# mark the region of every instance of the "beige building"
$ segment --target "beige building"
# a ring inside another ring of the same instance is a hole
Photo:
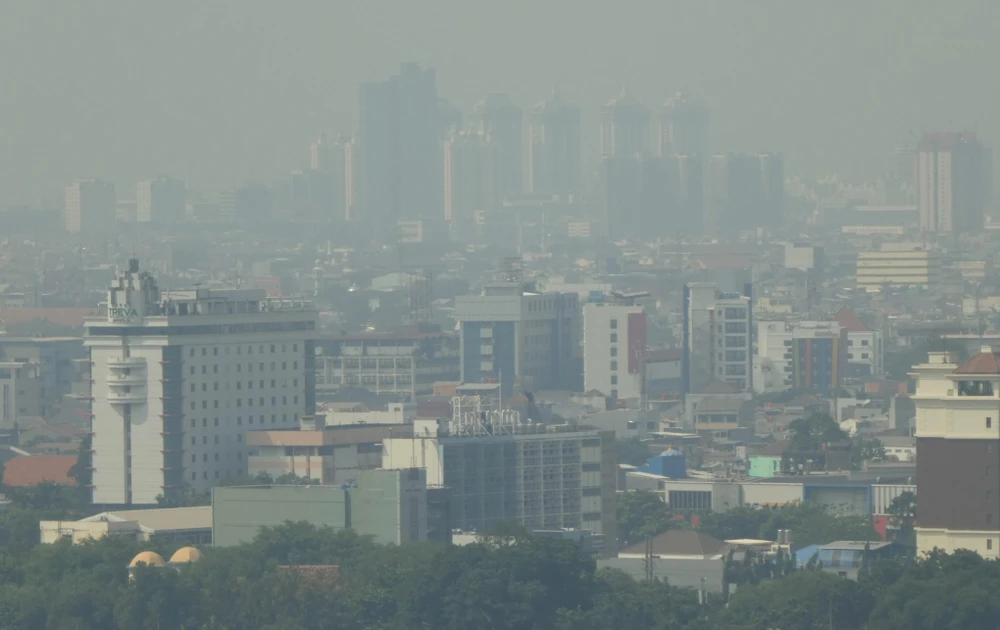
[[[247,434],[247,445],[251,448],[248,460],[248,472],[251,477],[264,472],[274,478],[289,474],[315,480],[321,484],[339,484],[356,482],[359,471],[378,469],[382,463],[382,440],[391,437],[408,437],[413,435],[412,425],[362,425],[325,427],[321,416],[304,419],[300,430],[272,430],[252,431]]]
[[[154,536],[200,544],[210,543],[212,539],[212,510],[210,506],[176,508],[162,508],[105,512],[76,521],[40,521],[40,539],[43,544],[51,544],[68,538],[75,544],[111,536],[121,536],[140,541],[148,541]]]
[[[885,246],[880,251],[860,252],[857,261],[857,286],[870,292],[877,292],[885,286],[896,287],[914,287],[927,288],[939,285],[941,276],[941,263],[939,255],[935,252],[912,246],[898,248]]]

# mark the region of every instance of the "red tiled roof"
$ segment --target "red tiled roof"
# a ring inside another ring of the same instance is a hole
[[[77,461],[77,455],[55,455],[51,456],[17,456],[6,462],[3,474],[3,484],[12,487],[24,487],[38,484],[46,481],[62,484],[75,485],[75,481],[68,474],[70,470]]]
[[[82,326],[85,317],[96,315],[94,309],[82,308],[0,308],[0,321],[9,325],[29,323],[36,320],[46,320],[54,324],[65,326]]]
[[[1000,374],[1000,356],[996,351],[980,353],[958,367],[954,372],[957,374]]]
[[[839,325],[845,328],[850,332],[868,332],[869,329],[850,308],[845,306],[838,311],[835,315],[835,319]]]

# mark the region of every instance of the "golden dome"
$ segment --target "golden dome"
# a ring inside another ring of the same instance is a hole
[[[199,562],[202,558],[202,553],[195,547],[188,546],[178,549],[171,557],[169,562],[172,564]]]
[[[135,556],[128,566],[130,568],[135,568],[141,563],[151,566],[162,567],[166,566],[166,564],[161,556],[155,552],[149,551],[144,551]]]

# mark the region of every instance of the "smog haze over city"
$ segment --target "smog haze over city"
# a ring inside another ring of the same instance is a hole
[[[179,0],[166,3],[100,0],[92,2],[9,2],[0,7],[0,70],[5,86],[0,102],[5,131],[0,148],[0,187],[8,203],[36,205],[57,200],[63,183],[77,177],[101,177],[123,185],[164,171],[214,193],[245,179],[271,180],[299,165],[303,149],[316,133],[352,134],[357,116],[357,83],[388,77],[401,61],[417,61],[436,68],[439,93],[466,111],[486,92],[505,92],[526,108],[557,88],[583,111],[584,148],[592,165],[597,155],[597,110],[625,85],[652,106],[678,91],[701,95],[712,109],[712,151],[783,150],[793,172],[815,176],[838,173],[860,178],[889,168],[891,150],[911,135],[938,128],[973,129],[992,137],[998,133],[995,110],[1000,88],[988,79],[998,46],[995,35],[996,6],[979,0],[940,2],[900,0],[825,2],[769,0],[763,2],[630,0],[619,4],[516,0],[500,4],[452,0],[355,2],[242,0]]]
[[[429,0],[6,0],[0,14],[0,630],[437,630],[926,630],[995,628],[1000,610],[1000,208],[995,194],[1000,7],[987,0],[625,0],[621,2]]]

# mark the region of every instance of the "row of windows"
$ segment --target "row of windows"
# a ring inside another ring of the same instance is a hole
[[[270,421],[272,425],[278,423],[277,414],[270,414]],[[190,428],[197,428],[198,424],[198,419],[192,417],[190,424]],[[260,425],[266,424],[266,416],[262,414],[257,418]],[[281,422],[287,423],[289,415],[288,413],[281,413]],[[201,418],[201,425],[204,429],[208,427],[208,418]],[[239,415],[236,419],[237,426],[243,426],[243,417]],[[254,416],[247,416],[247,425],[254,425]],[[292,422],[298,422],[299,418],[299,413],[292,413]],[[219,418],[213,418],[213,426],[220,426]],[[223,424],[228,427],[228,419],[223,418]],[[193,437],[192,444],[195,444]]]
[[[178,326],[98,326],[88,327],[86,331],[86,337],[119,337],[132,336],[136,337],[151,336],[159,337],[168,336],[246,334],[293,332],[311,331],[316,329],[316,321],[301,321],[299,322],[236,324],[230,324]]]
[[[270,364],[270,371],[277,371],[277,362],[273,360]],[[288,370],[288,361],[281,361],[281,370]],[[253,363],[247,363],[247,373],[253,373]],[[189,369],[189,374],[192,375],[196,374],[196,366],[192,365]],[[212,366],[212,373],[219,373],[219,365],[217,364]],[[200,374],[207,374],[207,366],[202,364]],[[259,363],[259,372],[265,372],[265,363]],[[292,370],[298,369],[298,361],[292,361]],[[236,373],[242,372],[242,364],[236,364]]]
[[[190,442],[192,446],[197,446],[197,436],[190,436]],[[202,445],[209,445],[208,436],[202,436]],[[236,434],[237,442],[242,444],[243,438],[243,434]],[[213,443],[217,445],[220,443],[220,436],[215,434]]]
[[[240,450],[236,454],[236,459],[242,462],[243,454]],[[197,455],[192,453],[191,458],[191,463],[197,463]],[[206,452],[202,457],[203,464],[208,462],[208,455]],[[220,453],[216,452],[214,455],[214,461],[220,461]]]
[[[262,344],[258,346],[258,354],[264,354],[266,345]],[[246,354],[253,355],[253,346],[249,344],[246,348]],[[277,353],[277,344],[270,344],[270,353]],[[219,356],[219,348],[215,346],[212,350],[212,356]],[[189,348],[189,356],[192,357],[196,356],[196,348]],[[207,356],[207,348],[202,346],[200,356]],[[292,343],[292,352],[298,352],[298,343]],[[242,355],[242,346],[236,346],[236,355]],[[287,352],[287,348],[288,344],[281,344],[281,352]],[[224,354],[230,354],[230,346],[224,347]]]
[[[197,383],[190,383],[190,392],[195,393],[197,390]],[[251,380],[247,382],[247,389],[250,390],[254,389],[254,382]],[[203,382],[201,385],[201,391],[204,392],[208,391],[207,389],[208,383]],[[270,388],[277,388],[276,379],[271,379],[270,384]],[[236,383],[236,389],[241,391],[243,382],[238,380]],[[259,380],[259,389],[265,389],[265,380]],[[219,391],[219,382],[213,382],[213,391]],[[296,378],[292,380],[292,387],[298,387],[298,379]],[[287,387],[287,379],[283,383],[282,387]],[[227,384],[226,390],[229,389]]]
[[[248,397],[246,406],[250,408],[254,407],[254,399]],[[266,398],[260,397],[258,406],[262,407],[267,405]],[[292,396],[292,404],[299,405],[299,395]],[[287,396],[281,396],[281,405],[289,405]],[[243,408],[243,399],[236,399],[236,408]],[[197,401],[190,401],[190,410],[197,410]],[[220,409],[219,399],[213,401],[213,409]],[[274,406],[278,405],[276,396],[272,396],[270,404]],[[208,401],[201,401],[201,409],[208,409]]]

